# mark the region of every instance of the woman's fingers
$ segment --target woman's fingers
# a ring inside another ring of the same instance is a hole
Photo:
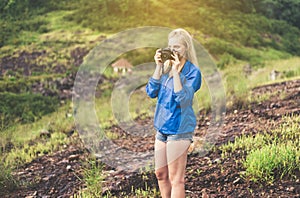
[[[175,52],[174,55],[170,55],[172,56],[174,60],[172,60],[172,64],[174,70],[175,68],[177,71],[179,64],[180,66],[179,56],[178,58],[178,54],[179,53]]]
[[[160,49],[157,49],[155,54],[154,59],[157,65],[161,65],[162,64],[161,55]]]
[[[178,52],[173,52],[175,53],[171,54],[172,58],[176,61],[179,61],[179,57]]]

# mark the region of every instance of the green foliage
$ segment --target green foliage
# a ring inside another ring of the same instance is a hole
[[[268,17],[268,18],[287,21],[289,23],[295,26],[300,27],[300,16],[299,12],[300,8],[300,2],[297,0],[214,0],[206,1],[202,0],[201,2],[207,6],[214,7],[220,10],[225,13],[227,13],[231,11],[236,10],[240,11],[244,13],[256,13],[261,14]]]
[[[287,21],[289,23],[299,28],[300,28],[300,12],[299,14],[300,6],[300,2],[297,0],[261,0],[257,2],[256,9],[257,12],[262,14],[270,18]]]
[[[24,93],[25,94],[16,94],[5,92],[7,93],[0,93],[0,112],[1,124],[0,129],[2,130],[9,127],[11,124],[15,124],[16,122],[25,123],[33,122],[40,118],[44,115],[52,112],[56,110],[59,102],[57,98],[45,97],[40,95]]]
[[[4,196],[6,191],[14,190],[19,185],[17,180],[15,180],[12,174],[11,168],[5,165],[0,161],[0,195],[3,196]]]
[[[1,29],[5,29],[5,31],[1,31],[0,34],[0,47],[10,44],[17,45],[24,44],[20,36],[22,32],[26,31],[42,33],[48,32],[47,23],[46,21],[38,18],[34,18],[32,19],[20,21],[9,21],[0,19],[0,25]],[[28,43],[26,44],[30,44],[32,43]]]
[[[39,16],[55,10],[65,10],[74,9],[76,4],[76,0],[62,0],[52,0],[48,1],[40,0],[2,0],[0,3],[0,17],[1,15],[0,24],[0,29],[6,31],[0,31],[0,47],[7,45],[17,45],[24,44],[21,37],[19,38],[20,34],[24,31],[36,32],[41,33],[45,33],[49,31],[47,20],[44,18],[39,17]],[[25,44],[30,44],[29,42]]]
[[[246,159],[243,164],[246,168],[246,175],[250,177],[251,180],[256,181],[260,181],[273,182],[274,178],[277,176],[283,177],[287,175],[293,175],[294,170],[299,170],[299,156],[299,149],[289,142],[288,144],[281,144],[277,145],[275,144],[265,145],[259,149],[253,150],[248,154]]]
[[[234,64],[236,63],[236,59],[231,55],[227,53],[225,53],[220,57],[220,61],[219,59],[217,66],[219,67],[217,68],[223,69],[228,65]]]
[[[56,151],[64,145],[68,143],[67,137],[66,134],[59,132],[54,132],[56,133],[52,133],[50,139],[43,141],[37,143],[33,145],[25,144],[23,147],[19,148],[15,148],[10,152],[8,153],[4,159],[6,165],[11,167],[14,168],[18,166],[22,165],[31,161],[37,157],[54,152],[55,151]]]
[[[189,28],[193,34],[196,31],[202,34],[195,34],[195,38],[199,39],[203,35],[207,36],[215,41],[204,41],[204,46],[210,49],[211,53],[215,55],[221,55],[225,53],[229,53],[236,58],[249,61],[256,64],[260,64],[262,59],[264,59],[263,54],[256,58],[246,56],[244,52],[240,52],[239,47],[244,46],[253,48],[268,47],[298,55],[300,55],[299,28],[292,27],[296,24],[290,21],[296,21],[299,14],[294,12],[299,6],[295,0],[275,1],[277,6],[265,7],[271,3],[266,0],[254,1],[238,0],[204,1],[178,0],[174,1],[162,0],[145,1],[139,0],[105,0],[97,1],[77,0],[67,1],[51,0],[47,1],[19,0],[7,0],[0,3],[0,8],[4,20],[0,20],[0,26],[7,31],[0,32],[0,46],[11,45],[29,44],[35,41],[28,41],[24,42],[25,37],[19,36],[25,31],[43,33],[50,31],[52,26],[49,22],[43,15],[52,11],[65,10],[73,10],[69,14],[60,20],[70,21],[89,29],[108,33],[112,33],[129,28],[148,25]],[[270,9],[274,11],[275,7],[283,11],[289,20],[280,20],[283,18],[269,17]],[[260,7],[269,9],[265,14]],[[174,20],[171,16],[181,16]],[[181,5],[181,9],[178,9],[178,5]],[[289,8],[294,8],[291,12]]]
[[[296,170],[300,171],[300,148],[299,150],[300,142],[300,119],[297,115],[289,117],[283,117],[283,124],[269,132],[266,132],[262,134],[256,134],[254,137],[250,136],[245,136],[237,137],[233,143],[228,143],[220,147],[223,157],[229,156],[233,152],[242,151],[247,154],[246,159],[242,162],[246,170],[246,176],[254,181],[267,182],[273,182],[273,180],[287,176],[293,176]]]
[[[86,187],[86,189],[80,192],[76,195],[73,196],[75,197],[82,197],[87,198],[98,197],[102,197],[102,185],[104,178],[103,171],[103,165],[98,162],[94,159],[90,159],[87,164],[86,164],[84,169],[83,176]]]
[[[0,4],[0,14],[2,18],[5,18],[9,20],[14,20],[27,19],[33,16],[34,16],[55,10],[60,9],[68,9],[75,8],[72,6],[76,0],[51,0],[47,1],[41,0],[2,0]]]

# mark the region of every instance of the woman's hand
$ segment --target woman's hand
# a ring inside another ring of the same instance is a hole
[[[172,61],[172,71],[173,73],[176,72],[178,73],[178,69],[180,64],[181,63],[179,59],[178,52],[174,52],[174,56],[173,54],[172,56],[174,60],[170,60]]]
[[[155,79],[159,80],[161,76],[163,63],[162,62],[161,57],[161,53],[159,48],[157,51],[156,49],[156,53],[154,57],[154,58],[156,65],[155,70],[152,77]]]
[[[163,64],[161,58],[161,52],[160,51],[162,50],[158,49],[157,48],[156,53],[154,57],[154,58],[156,65],[161,67]]]

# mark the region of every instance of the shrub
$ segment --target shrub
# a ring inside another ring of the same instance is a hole
[[[221,69],[224,69],[227,65],[234,64],[236,61],[236,59],[231,55],[227,53],[224,53],[221,57],[217,64],[217,67]]]
[[[29,123],[34,121],[40,118],[45,115],[54,111],[58,108],[59,100],[56,98],[50,97],[46,97],[41,95],[25,93],[23,94],[15,94],[5,92],[7,93],[0,93],[0,115],[2,123],[1,129],[7,128],[16,122],[25,123]]]

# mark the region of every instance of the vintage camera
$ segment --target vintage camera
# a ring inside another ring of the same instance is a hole
[[[164,48],[160,50],[161,54],[161,59],[163,63],[168,60],[173,60],[175,59],[171,56],[175,54],[168,48]]]

